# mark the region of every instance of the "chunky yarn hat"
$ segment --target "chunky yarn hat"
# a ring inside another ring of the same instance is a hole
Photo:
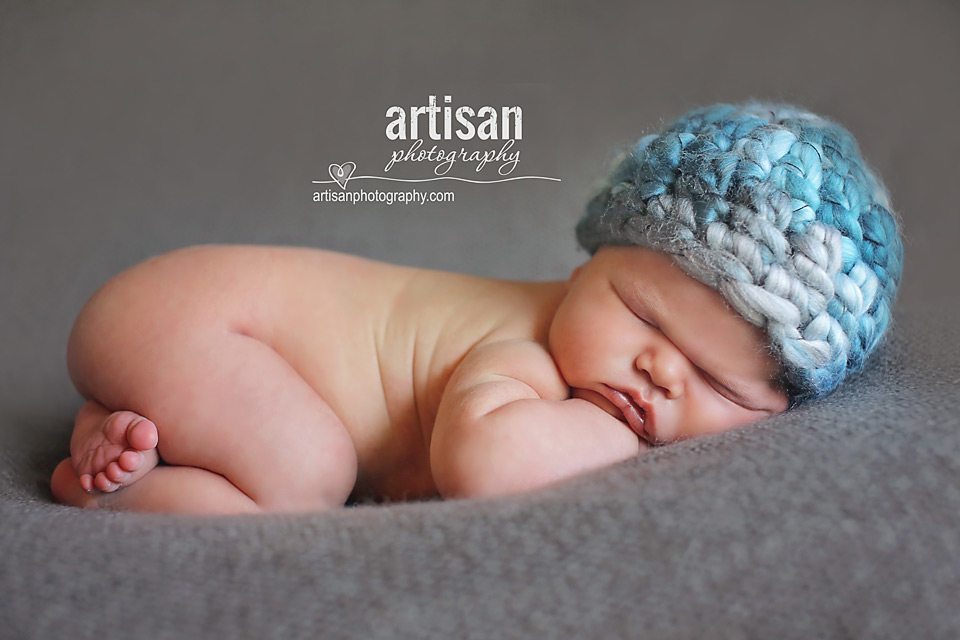
[[[865,162],[853,136],[841,125],[792,105],[752,102],[741,106],[719,104],[693,110],[658,134],[645,136],[621,157],[599,193],[591,200],[575,231],[581,245],[592,254],[603,245],[639,245],[667,253],[692,277],[718,291],[740,315],[769,334],[772,351],[784,366],[783,384],[792,406],[830,393],[851,372],[860,370],[891,322],[891,311],[902,270],[902,244],[887,190]]]

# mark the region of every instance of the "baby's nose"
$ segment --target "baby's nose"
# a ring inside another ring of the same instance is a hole
[[[683,395],[683,379],[685,368],[679,354],[670,353],[664,349],[646,349],[636,358],[635,365],[637,370],[641,373],[645,373],[650,385],[658,390],[669,399],[675,399]]]

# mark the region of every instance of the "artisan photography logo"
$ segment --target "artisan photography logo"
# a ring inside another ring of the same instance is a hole
[[[522,180],[543,180],[560,182],[559,178],[535,175],[516,175],[521,155],[519,144],[523,137],[523,114],[520,106],[490,107],[450,106],[452,97],[444,94],[442,106],[438,105],[437,96],[429,95],[426,106],[391,106],[386,111],[385,137],[397,147],[390,151],[380,174],[357,174],[357,163],[350,161],[329,164],[328,170],[331,180],[313,180],[314,185],[332,185],[324,191],[314,191],[314,202],[400,202],[404,203],[453,202],[453,192],[422,191],[415,188],[404,191],[351,191],[346,188],[351,181],[372,180],[402,183],[420,183],[455,181],[477,184],[488,184]],[[428,178],[398,178],[389,175],[390,171],[401,165],[423,166]],[[497,178],[465,177],[495,167]]]

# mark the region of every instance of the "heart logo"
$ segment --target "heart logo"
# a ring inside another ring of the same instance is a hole
[[[329,173],[331,177],[341,188],[345,189],[346,184],[356,169],[356,164],[353,162],[347,162],[342,164],[330,164],[329,169]]]

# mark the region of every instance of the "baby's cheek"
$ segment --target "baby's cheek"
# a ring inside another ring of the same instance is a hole
[[[727,399],[713,389],[698,396],[699,401],[691,409],[693,414],[689,422],[692,431],[691,436],[702,435],[727,431],[753,421],[757,418],[755,412],[749,411]]]
[[[595,359],[591,358],[591,345],[584,344],[579,340],[579,336],[568,335],[551,345],[551,354],[559,372],[569,386],[574,387],[581,385],[588,385],[592,377]]]

